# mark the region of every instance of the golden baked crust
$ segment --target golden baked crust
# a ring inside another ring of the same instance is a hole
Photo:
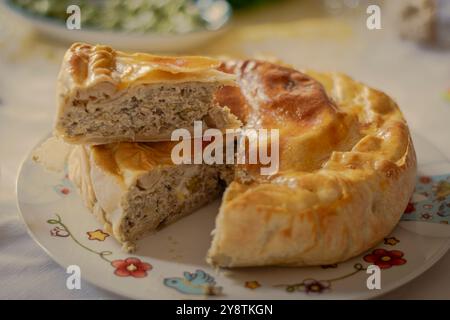
[[[103,170],[122,179],[126,172],[147,172],[159,166],[172,166],[173,164],[170,156],[172,148],[175,143],[171,142],[149,143],[139,143],[122,142],[116,143],[93,146],[91,150],[93,159]]]
[[[220,65],[220,61],[211,58],[198,56],[179,56],[175,57],[154,55],[143,53],[137,53],[131,54],[114,50],[108,46],[100,45],[92,45],[81,43],[74,43],[67,52],[64,59],[69,75],[74,84],[84,88],[93,86],[100,82],[110,82],[120,89],[136,83],[144,83],[148,84],[153,83],[169,82],[171,83],[191,81],[228,81],[228,85],[233,85],[233,77],[227,76],[215,69]]]
[[[275,176],[261,177],[253,167],[239,166],[237,178],[226,190],[216,224],[213,241],[207,259],[210,264],[227,267],[274,265],[304,266],[337,263],[359,254],[375,245],[394,228],[406,206],[414,187],[416,168],[415,154],[407,125],[395,102],[385,94],[355,81],[342,74],[309,72],[307,75],[289,68],[261,61],[229,61],[221,67],[225,71],[236,74],[241,93],[226,87],[217,97],[240,116],[246,127],[276,128],[280,130],[280,170]],[[231,99],[226,90],[236,93]],[[240,179],[240,173],[245,173],[246,179]]]

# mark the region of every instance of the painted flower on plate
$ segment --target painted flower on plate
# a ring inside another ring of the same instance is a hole
[[[50,232],[51,236],[56,237],[68,237],[69,235],[68,231],[67,230],[62,228],[58,226],[57,226],[50,230]]]
[[[396,250],[375,249],[371,253],[364,256],[364,261],[371,263],[376,265],[382,269],[387,269],[393,266],[397,266],[405,264],[407,261],[403,258],[404,254],[402,251]]]
[[[257,281],[246,281],[245,283],[245,287],[249,289],[256,289],[260,287],[261,286],[259,282]]]
[[[404,213],[407,214],[411,213],[415,211],[415,207],[413,203],[411,202],[410,201],[407,205],[406,209],[405,209]]]
[[[400,242],[400,240],[399,240],[395,237],[386,237],[388,238],[384,238],[384,244],[387,245],[394,246]]]
[[[124,260],[115,260],[111,262],[111,265],[117,269],[114,272],[114,274],[120,277],[126,277],[131,276],[137,278],[142,278],[147,276],[147,272],[153,268],[151,264],[143,262],[137,258],[131,257]]]
[[[330,289],[331,283],[328,281],[324,281],[312,279],[305,279],[302,283],[302,285],[299,290],[308,293],[315,294],[319,294]]]
[[[435,187],[434,185],[433,190],[436,194],[436,199],[439,201],[443,201],[447,198],[446,197],[450,196],[450,182],[443,180],[444,181],[439,181],[439,182]]]
[[[432,180],[429,176],[421,176],[419,179],[420,183],[427,184],[433,181]]]
[[[71,191],[69,190],[71,189],[64,185],[58,185],[54,186],[55,193],[56,192],[61,195],[65,196],[69,195]]]
[[[421,219],[424,220],[428,220],[432,219],[432,214],[431,214],[427,212],[425,214],[424,212],[421,216]]]
[[[104,241],[108,236],[109,238],[109,234],[99,229],[97,229],[93,231],[89,231],[85,233],[88,235],[88,239],[91,240]]]

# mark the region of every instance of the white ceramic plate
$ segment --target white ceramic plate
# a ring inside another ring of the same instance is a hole
[[[221,298],[230,299],[364,299],[383,294],[412,280],[430,267],[446,253],[450,245],[450,239],[446,237],[437,237],[401,227],[397,227],[392,234],[372,250],[347,262],[331,266],[300,268],[255,268],[224,270],[214,270],[206,264],[204,258],[211,239],[210,234],[219,205],[219,200],[157,233],[138,242],[138,251],[131,255],[121,252],[120,245],[110,236],[101,230],[101,226],[83,205],[75,189],[64,174],[50,173],[34,162],[29,155],[22,165],[17,184],[18,206],[31,236],[50,256],[62,266],[79,265],[82,277],[97,286],[130,298],[157,299],[210,299]],[[446,159],[419,135],[414,137],[418,154],[435,155],[431,158],[425,158],[424,166],[429,168],[438,162],[437,168],[450,168],[441,165]],[[381,270],[381,290],[368,290],[366,283],[369,276],[364,269],[374,261],[390,260],[382,263],[386,268]],[[422,224],[427,222],[410,222],[410,224]]]
[[[214,9],[213,15],[216,20],[212,24],[211,29],[191,32],[182,34],[135,33],[105,31],[81,27],[81,30],[70,30],[62,23],[49,18],[42,17],[29,14],[7,2],[0,0],[0,7],[12,17],[17,20],[17,23],[27,25],[37,32],[66,43],[82,42],[107,44],[118,49],[139,51],[144,50],[154,52],[182,52],[198,46],[216,37],[225,31],[232,14],[230,5],[225,1],[215,1],[220,2]]]

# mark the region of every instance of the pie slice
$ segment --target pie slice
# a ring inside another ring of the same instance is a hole
[[[62,138],[67,142],[77,144],[101,144],[122,141],[162,141],[169,140],[173,129],[185,128],[192,132],[194,120],[205,122],[203,128],[214,128],[223,129],[239,127],[241,124],[226,106],[219,106],[214,99],[215,92],[224,85],[231,86],[235,85],[234,76],[217,70],[220,62],[211,58],[195,56],[177,57],[159,56],[141,53],[129,54],[114,50],[107,46],[76,43],[65,54],[58,80],[58,100],[59,106],[55,128],[55,135]]]
[[[69,177],[79,190],[85,204],[112,235],[122,244],[125,251],[133,251],[135,247],[135,241],[143,236],[192,212],[213,200],[223,191],[224,182],[221,177],[227,173],[225,167],[202,165],[173,165],[170,156],[174,143],[170,142],[150,143],[132,143],[124,142],[103,145],[89,146],[78,145],[73,148],[68,161]]]
[[[398,222],[414,189],[416,170],[416,157],[406,122],[394,101],[385,94],[339,74],[302,73],[287,67],[261,61],[249,60],[245,61],[229,61],[222,66],[222,70],[237,75],[238,88],[225,88],[218,93],[218,101],[226,104],[239,115],[247,128],[266,128],[279,129],[279,173],[263,177],[256,166],[239,165],[236,169],[236,180],[232,182],[225,192],[217,219],[212,244],[207,257],[209,263],[216,266],[231,267],[276,265],[299,266],[332,264],[347,260],[373,247],[392,231]]]

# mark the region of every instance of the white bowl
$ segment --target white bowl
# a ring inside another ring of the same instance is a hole
[[[131,33],[119,31],[102,30],[84,27],[79,30],[71,30],[67,29],[65,24],[54,19],[31,14],[9,2],[0,0],[0,7],[10,16],[29,26],[34,30],[42,34],[57,40],[68,43],[79,42],[85,42],[95,44],[99,43],[109,45],[116,48],[124,50],[142,50],[154,52],[182,52],[196,47],[212,39],[225,31],[232,15],[231,7],[226,1],[220,0],[209,0],[211,7],[214,6],[214,20],[210,28],[202,30],[179,34],[173,33]]]

